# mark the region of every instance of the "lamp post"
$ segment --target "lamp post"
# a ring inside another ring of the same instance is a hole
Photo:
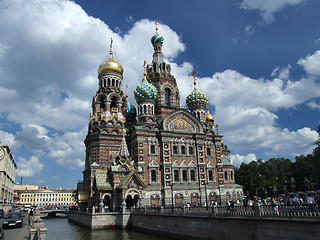
[[[208,205],[207,192],[206,181],[204,181],[205,193],[206,197],[205,195],[206,204],[206,208],[208,211]]]
[[[220,186],[218,186],[219,196],[219,204],[221,207],[221,191]]]
[[[174,213],[174,206],[173,193],[173,181],[171,184],[171,193],[172,207],[172,213]]]

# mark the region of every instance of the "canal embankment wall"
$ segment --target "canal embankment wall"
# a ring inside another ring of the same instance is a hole
[[[94,214],[86,212],[76,212],[70,211],[68,215],[68,221],[69,221],[87,228],[94,229],[119,228],[126,228],[130,223],[130,212],[126,213],[113,212],[101,213],[94,213]]]
[[[162,235],[171,239],[197,239],[242,240],[250,239],[254,240],[283,239],[297,240],[304,239],[320,239],[320,217],[307,218],[299,217],[281,217],[237,216],[207,216],[176,214],[167,214],[135,212],[120,213],[114,212],[100,213],[74,212],[70,211],[68,217],[69,221],[93,230],[97,229],[116,228],[129,228],[154,234]]]
[[[276,218],[246,217],[204,216],[166,215],[154,214],[132,213],[130,217],[130,228],[140,230],[147,232],[162,234],[162,235],[179,239],[214,239],[245,240],[252,239],[256,240],[283,239],[297,240],[304,239],[320,239],[320,219],[318,218],[307,219],[291,218]]]

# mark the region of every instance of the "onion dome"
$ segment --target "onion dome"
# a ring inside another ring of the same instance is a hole
[[[208,98],[196,88],[196,82],[195,71],[193,71],[194,83],[194,90],[187,96],[186,103],[188,107],[190,110],[198,106],[207,107],[208,102]]]
[[[157,90],[155,86],[147,81],[145,78],[142,83],[137,86],[134,92],[135,98],[137,100],[146,99],[150,99],[155,100],[157,96]]]
[[[209,109],[208,107],[207,109],[206,122],[209,124],[213,124],[214,122],[214,117],[210,114]]]
[[[137,101],[143,99],[150,99],[155,100],[157,96],[157,90],[155,86],[147,81],[146,76],[146,61],[144,61],[144,78],[141,84],[138,85],[134,91],[135,98]]]
[[[152,44],[158,43],[162,43],[164,40],[163,36],[157,33],[156,34],[152,36],[151,41]]]
[[[132,119],[136,118],[137,114],[137,110],[136,110],[135,106],[131,105],[128,101],[128,112],[127,117],[128,119]]]
[[[98,74],[100,75],[102,73],[108,72],[112,72],[119,73],[121,76],[123,73],[123,68],[119,62],[114,61],[113,56],[112,45],[113,41],[111,38],[110,51],[110,58],[102,63],[100,65],[98,69]]]

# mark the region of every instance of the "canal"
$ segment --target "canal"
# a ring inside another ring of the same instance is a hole
[[[154,236],[136,231],[130,230],[115,229],[97,230],[92,231],[69,222],[67,218],[44,218],[43,221],[45,225],[48,230],[46,236],[46,240],[138,240],[136,239],[143,240],[157,240],[170,239],[165,237]]]

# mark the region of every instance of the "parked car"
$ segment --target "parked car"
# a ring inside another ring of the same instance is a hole
[[[0,209],[0,218],[4,218],[4,210],[2,209]]]
[[[3,240],[4,238],[4,232],[1,226],[0,229],[0,240]]]
[[[23,225],[23,217],[21,213],[14,212],[16,213],[8,213],[2,224],[2,227],[3,229],[11,227],[22,227]]]

